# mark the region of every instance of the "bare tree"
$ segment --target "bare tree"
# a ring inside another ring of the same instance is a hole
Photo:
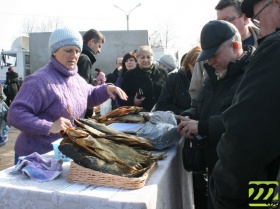
[[[28,35],[33,32],[50,32],[54,30],[59,27],[62,27],[63,25],[63,24],[62,20],[58,17],[54,17],[47,19],[49,20],[39,22],[35,17],[28,19],[24,19],[23,22],[22,26],[23,32],[24,33],[27,35]]]
[[[42,23],[38,28],[39,31],[36,32],[49,32],[54,30],[58,28],[58,27],[62,27],[63,25],[62,20],[58,17],[52,17],[54,18],[49,18],[46,22],[42,22]]]
[[[35,17],[34,17],[30,19],[24,19],[22,25],[23,33],[26,33],[24,34],[29,35],[29,33],[37,31],[36,30]]]
[[[167,22],[162,25],[160,25],[158,29],[153,32],[149,37],[149,41],[152,48],[159,48],[170,49],[175,48],[175,44],[174,41],[176,38],[175,34],[173,30],[173,27],[170,22]]]
[[[162,45],[162,40],[160,31],[154,31],[149,37],[149,41],[152,48],[164,48],[162,47],[163,43]]]

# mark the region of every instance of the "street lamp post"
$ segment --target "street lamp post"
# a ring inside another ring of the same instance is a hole
[[[127,30],[129,30],[129,16],[132,11],[138,7],[141,6],[141,3],[140,3],[132,9],[128,12],[127,12],[119,7],[120,6],[114,5],[114,6],[119,9],[123,11],[124,13],[125,11],[127,23]]]

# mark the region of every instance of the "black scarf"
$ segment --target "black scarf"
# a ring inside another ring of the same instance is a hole
[[[138,63],[139,68],[144,72],[145,72],[145,75],[146,73],[148,77],[150,77],[155,67],[153,63],[149,68],[145,68],[141,67]]]

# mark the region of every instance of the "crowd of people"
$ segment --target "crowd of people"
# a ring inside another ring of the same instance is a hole
[[[90,29],[82,37],[80,33],[69,28],[59,28],[52,33],[49,40],[49,46],[51,53],[50,62],[45,66],[26,78],[19,90],[16,73],[11,68],[7,74],[6,84],[17,88],[13,95],[6,100],[10,107],[7,118],[8,123],[21,131],[15,143],[15,164],[19,156],[26,155],[36,152],[43,154],[52,150],[51,143],[60,137],[59,132],[73,126],[73,120],[67,112],[68,108],[76,118],[91,118],[93,113],[93,108],[112,98],[111,109],[123,106],[136,106],[143,107],[143,111],[173,111],[178,121],[178,130],[186,144],[200,139],[203,145],[206,170],[202,172],[193,172],[194,205],[196,209],[240,209],[251,208],[249,204],[251,200],[248,196],[250,181],[276,181],[280,163],[280,146],[278,132],[280,128],[278,91],[278,54],[280,39],[279,29],[280,25],[280,0],[218,0],[216,7],[216,20],[209,20],[201,30],[200,43],[184,54],[179,65],[178,60],[171,54],[166,53],[158,60],[154,60],[153,50],[149,45],[139,46],[138,50],[133,50],[116,59],[116,69],[106,76],[100,68],[94,68],[95,57],[105,43],[105,37],[98,30]],[[268,201],[273,202],[273,194]]]

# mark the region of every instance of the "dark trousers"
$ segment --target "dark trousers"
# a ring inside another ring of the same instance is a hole
[[[212,199],[211,198],[210,191],[208,188],[208,209],[215,209]],[[208,184],[210,181],[210,177],[212,173],[213,169],[213,166],[212,168],[208,168],[208,175],[207,173],[208,179]],[[208,186],[209,188],[209,183]]]
[[[207,209],[208,207],[208,186],[207,177],[204,176],[208,174],[193,173],[193,183],[194,199],[195,209]]]
[[[12,102],[14,99],[16,95],[12,94],[10,95],[5,95],[7,96],[6,101],[7,106],[9,107]]]

